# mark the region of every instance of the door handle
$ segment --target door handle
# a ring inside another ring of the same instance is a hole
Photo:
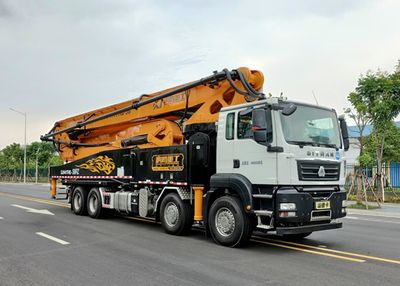
[[[272,152],[279,153],[284,152],[284,151],[283,147],[278,146],[274,146],[268,145],[267,148],[267,152]]]

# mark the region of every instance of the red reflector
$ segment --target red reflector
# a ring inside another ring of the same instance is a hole
[[[279,215],[281,217],[288,217],[288,212],[286,211],[282,212],[280,212]]]

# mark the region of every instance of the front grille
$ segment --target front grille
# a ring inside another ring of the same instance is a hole
[[[339,180],[340,174],[340,163],[335,162],[317,161],[297,161],[298,167],[298,175],[300,181],[335,181]]]
[[[321,191],[315,190],[317,191],[311,191],[305,192],[311,195],[314,199],[322,199],[329,198],[331,195],[333,191],[332,192],[328,191]]]
[[[318,211],[315,210],[311,212],[311,221],[317,221],[326,220],[330,220],[331,218],[331,212],[330,210]]]
[[[310,194],[313,198],[315,200],[323,200],[327,199],[335,192],[341,191],[339,190],[341,189],[337,186],[299,186],[297,188],[299,192],[302,192]]]

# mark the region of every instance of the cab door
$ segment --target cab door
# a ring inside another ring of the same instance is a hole
[[[217,146],[217,173],[231,173],[234,171],[233,164],[233,151],[235,135],[235,126],[236,116],[237,116],[235,111],[225,113],[221,111],[218,123]]]
[[[250,180],[253,184],[276,185],[277,181],[277,175],[276,171],[277,161],[277,153],[268,151],[275,144],[273,128],[273,120],[271,110],[264,107],[248,108],[234,112],[233,137],[230,131],[225,132],[228,136],[230,142],[218,149],[224,156],[219,156],[222,167],[217,169],[226,173],[235,173],[243,175]],[[263,119],[264,123],[254,119],[255,114],[260,115],[260,111],[264,113]],[[228,120],[233,119],[226,117],[226,128],[233,128]]]

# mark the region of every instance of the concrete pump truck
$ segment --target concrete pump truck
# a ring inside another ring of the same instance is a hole
[[[127,215],[153,218],[160,222],[166,233],[180,235],[187,233],[194,224],[203,225],[216,243],[226,246],[237,247],[248,241],[253,231],[258,230],[296,239],[305,237],[315,231],[342,228],[342,223],[338,220],[346,215],[346,209],[343,203],[346,197],[343,187],[346,167],[344,154],[349,144],[346,122],[337,116],[333,109],[272,97],[266,98],[262,92],[264,78],[261,72],[244,68],[230,71],[226,69],[196,81],[152,94],[144,94],[138,98],[71,117],[57,122],[48,134],[41,136],[41,140],[53,142],[65,164],[51,168],[51,196],[56,197],[58,179],[66,187],[72,211],[77,215],[88,215],[93,218],[99,218],[111,210]]]

